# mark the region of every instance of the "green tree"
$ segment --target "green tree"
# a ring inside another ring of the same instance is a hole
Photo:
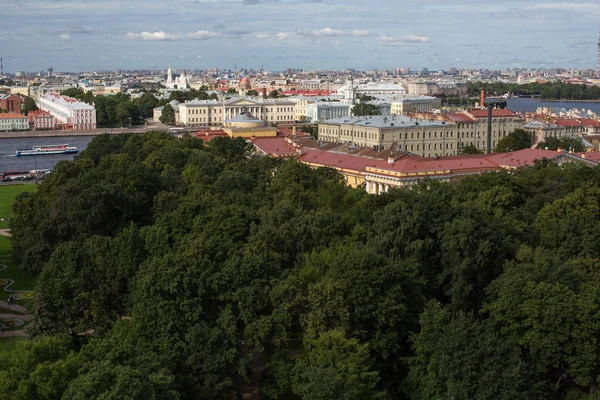
[[[23,103],[22,108],[22,112],[24,115],[28,115],[29,111],[35,111],[39,110],[35,102],[31,97],[27,96],[26,96]]]
[[[517,129],[506,136],[500,139],[496,147],[496,152],[498,153],[521,150],[521,149],[530,148],[532,145],[532,141],[531,134],[521,129]]]
[[[159,119],[162,123],[169,125],[174,125],[176,121],[175,120],[175,112],[171,105],[170,104],[166,104],[163,108],[161,115]]]
[[[246,95],[251,96],[257,96],[259,95],[258,91],[251,89],[253,90],[248,90],[246,93]]]
[[[377,389],[379,378],[377,372],[372,370],[368,346],[362,345],[355,339],[346,339],[342,331],[334,330],[320,334],[317,339],[307,341],[304,351],[297,361],[294,367],[293,390],[301,398],[309,400],[342,399],[385,399],[385,394]]]
[[[234,95],[238,93],[237,89],[233,88],[229,88],[227,92],[227,94]]]
[[[352,108],[352,114],[356,116],[379,115],[380,115],[380,110],[378,106],[376,105],[365,103],[361,103],[356,105]]]
[[[468,145],[463,147],[462,152],[462,154],[483,154],[483,151],[479,150],[476,146],[472,144],[468,144]]]

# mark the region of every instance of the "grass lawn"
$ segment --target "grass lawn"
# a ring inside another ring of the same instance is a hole
[[[0,264],[7,265],[8,268],[0,272],[0,279],[4,278],[13,279],[16,283],[9,289],[16,290],[33,290],[37,279],[25,276],[20,274],[12,262],[11,257],[11,246],[9,238],[0,235]],[[6,292],[0,287],[0,299],[5,300],[8,298],[9,292]],[[23,305],[23,304],[20,300],[15,303]]]
[[[21,337],[7,337],[5,338],[1,338],[0,341],[0,351],[10,351],[14,349],[16,347],[17,343],[28,339]]]
[[[6,219],[12,217],[12,205],[16,197],[20,194],[24,192],[31,192],[36,190],[36,184],[24,184],[22,185],[4,185],[0,186],[0,219]],[[7,221],[0,221],[0,229],[5,229],[9,228]]]

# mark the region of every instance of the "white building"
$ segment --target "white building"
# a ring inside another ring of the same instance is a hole
[[[401,114],[413,112],[431,112],[432,109],[437,109],[441,108],[441,100],[437,98],[428,96],[414,96],[410,97],[399,98],[391,103],[391,114]]]
[[[356,96],[364,95],[378,98],[382,96],[382,95],[386,97],[393,95],[402,95],[406,93],[405,89],[402,85],[394,84],[383,84],[374,82],[370,82],[362,84],[349,81],[345,85],[338,89],[338,94],[345,94],[352,88]]]
[[[170,66],[169,66],[167,74],[167,80],[166,85],[167,89],[172,89],[185,90],[189,89],[189,78],[185,75],[185,71],[181,72],[180,76],[173,78],[172,74],[172,70]]]
[[[436,94],[438,90],[438,85],[434,82],[417,82],[413,83],[408,83],[408,94],[414,96],[423,96]]]
[[[47,93],[40,96],[37,101],[38,107],[42,110],[50,112],[65,128],[76,130],[92,130],[96,129],[96,111],[94,106],[80,101],[76,99],[51,93]]]
[[[345,117],[351,115],[352,105],[339,102],[316,102],[311,104],[307,104],[305,117],[306,121],[311,122],[322,121],[330,119]]]
[[[0,131],[12,131],[29,130],[29,125],[28,119],[26,116],[12,112],[7,113],[0,113]]]

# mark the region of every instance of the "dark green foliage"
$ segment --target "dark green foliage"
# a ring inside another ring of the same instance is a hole
[[[163,108],[161,115],[159,118],[160,122],[161,122],[168,125],[174,125],[176,121],[175,116],[175,112],[173,108],[170,104],[166,104]]]
[[[462,154],[483,154],[483,151],[478,149],[477,148],[475,145],[471,144],[469,144],[462,149]]]
[[[535,96],[539,96],[543,99],[554,100],[600,100],[600,87],[581,84],[575,84],[558,82],[539,83],[535,82],[526,84],[507,83],[499,82],[487,83],[477,82],[468,84],[468,94],[471,96],[479,96],[480,89],[483,87],[489,96],[500,96],[509,92],[516,95]]]
[[[564,149],[565,151],[582,152],[586,151],[586,149],[582,138],[578,137],[564,137],[558,138],[552,137],[548,137],[545,141],[538,143],[537,148],[541,149],[556,150],[560,147]]]
[[[342,176],[332,169],[313,169],[297,161],[253,156],[252,146],[242,139],[216,138],[207,144],[188,135],[178,140],[165,133],[153,132],[143,135],[98,136],[73,162],[60,162],[34,193],[21,194],[15,203],[12,223],[13,258],[23,272],[39,276],[29,332],[35,339],[0,357],[0,397],[11,399],[232,399],[259,390],[265,399],[597,399],[600,370],[600,190],[600,169],[577,164],[558,165],[543,159],[530,168],[467,177],[452,185],[428,180],[410,190],[394,190],[377,197],[345,185]]]
[[[381,115],[380,110],[378,106],[376,105],[365,103],[361,103],[356,105],[352,108],[352,115],[358,116],[377,115]]]
[[[498,153],[514,151],[532,147],[532,141],[531,134],[521,129],[517,129],[506,136],[499,140],[496,149],[497,154]]]
[[[38,108],[35,102],[31,97],[27,96],[26,96],[23,102],[21,111],[23,115],[28,115],[29,111],[34,111],[38,110]]]

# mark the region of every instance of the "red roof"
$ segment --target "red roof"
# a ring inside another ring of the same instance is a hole
[[[223,136],[228,136],[228,135],[225,131],[221,130],[202,130],[200,131],[194,132],[189,135],[202,139],[204,142],[208,142],[211,140],[216,137]]]
[[[254,145],[268,155],[276,157],[290,156],[296,154],[296,147],[291,144],[285,139],[282,137],[272,137],[268,138],[259,138],[251,139]]]
[[[506,109],[493,109],[492,112],[492,117],[516,117],[517,115],[510,110]],[[487,118],[488,114],[488,110],[486,109],[473,109],[475,110],[470,110],[469,113],[470,114],[477,118]]]
[[[9,113],[0,113],[0,119],[26,119],[27,117],[21,114],[16,113],[12,112],[7,112]]]
[[[327,96],[334,92],[326,90],[289,90],[282,93],[285,95],[294,95],[313,96]]]
[[[476,121],[464,113],[450,113],[452,114],[448,114],[449,119],[457,123],[472,123]]]
[[[540,160],[544,158],[550,159],[558,156],[562,154],[552,150],[532,149],[523,149],[513,152],[493,154],[489,156],[489,159],[494,162],[503,167],[512,167],[529,166],[533,165],[535,160]]]

